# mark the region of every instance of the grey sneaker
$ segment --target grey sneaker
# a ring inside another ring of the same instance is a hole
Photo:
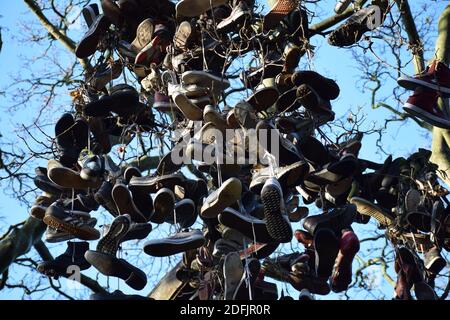
[[[49,243],[56,243],[68,241],[77,238],[72,234],[62,230],[58,230],[52,227],[48,226],[47,227],[45,234],[45,241]],[[89,218],[86,223],[91,227],[95,227],[97,220],[96,218]]]
[[[233,204],[239,200],[241,196],[242,190],[242,185],[240,180],[236,178],[230,178],[222,184],[222,186],[207,197],[201,209],[200,213],[202,217],[207,218],[212,218],[216,217],[220,213],[227,207]]]
[[[244,273],[244,268],[238,252],[231,252],[225,256],[223,267],[223,272],[225,284],[224,296],[224,300],[233,300],[235,293],[239,286],[241,280]]]
[[[167,238],[161,239],[157,239],[149,241],[144,245],[143,249],[146,254],[156,257],[162,257],[169,256],[181,253],[189,250],[193,250],[199,248],[205,244],[206,240],[203,234],[200,230],[196,230],[188,232],[180,232]]]

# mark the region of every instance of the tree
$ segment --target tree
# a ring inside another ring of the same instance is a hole
[[[12,196],[19,201],[29,203],[30,195],[35,194],[35,190],[30,184],[33,168],[45,159],[51,158],[54,152],[54,140],[47,132],[47,125],[54,122],[53,112],[59,105],[71,103],[64,92],[76,88],[82,79],[83,72],[91,69],[93,61],[75,58],[75,47],[80,34],[73,27],[79,17],[73,16],[74,8],[86,6],[90,0],[67,0],[56,2],[52,0],[22,0],[30,12],[28,19],[33,22],[27,27],[28,35],[24,37],[31,44],[37,45],[40,51],[35,53],[34,59],[26,61],[28,65],[42,63],[46,72],[34,72],[14,76],[5,93],[11,103],[9,111],[19,111],[29,107],[36,112],[31,125],[23,125],[17,128],[18,137],[21,143],[0,141],[0,183],[8,184]],[[435,3],[428,3],[416,8],[419,14],[414,14],[409,0],[395,0],[382,26],[343,54],[352,54],[361,72],[362,89],[371,92],[371,109],[383,109],[391,112],[391,117],[386,119],[381,127],[365,124],[364,110],[353,111],[347,119],[338,119],[325,133],[338,139],[357,132],[378,136],[377,145],[380,154],[386,154],[383,140],[385,131],[392,125],[402,126],[407,120],[412,120],[415,125],[432,135],[432,161],[439,166],[442,180],[450,187],[450,131],[433,127],[399,110],[399,106],[406,94],[394,82],[412,60],[415,73],[423,72],[427,63],[425,57],[434,58],[450,63],[449,38],[450,4],[441,12],[436,30],[435,17],[427,17],[427,9],[434,9]],[[35,278],[36,283],[11,283],[10,270],[16,265],[34,269],[37,260],[50,260],[54,258],[41,238],[46,227],[43,223],[31,217],[25,221],[10,226],[0,239],[0,291],[5,288],[23,288],[26,294],[51,288],[64,297],[71,298],[59,284],[50,279],[44,284]],[[370,267],[378,265],[383,276],[390,285],[396,284],[392,274],[393,253],[381,230],[371,230],[361,243],[372,243],[373,251],[366,249],[358,258],[359,267],[356,271],[352,286],[355,290],[368,291],[373,290],[373,276],[370,272]],[[316,22],[310,25],[312,38],[325,36],[335,27],[353,13],[351,7],[342,13],[326,17],[321,12],[316,0],[305,1]],[[163,151],[153,146],[160,140],[154,136],[137,135],[138,147],[131,150],[128,161],[136,161],[135,155],[153,150]],[[95,280],[83,275],[80,282],[92,292],[104,292],[105,288]],[[446,299],[450,290],[450,272],[437,283],[441,299]],[[441,99],[439,107],[448,114],[448,100]],[[141,166],[155,163],[154,157],[139,160]],[[380,98],[385,92],[388,83],[393,88],[391,94]],[[162,267],[152,279],[156,282],[164,273]],[[357,0],[355,6],[360,7],[367,4],[368,0]],[[430,55],[432,42],[437,35],[434,52]],[[387,294],[378,292],[376,298],[385,298]],[[233,94],[242,92],[242,88],[236,88]],[[172,266],[177,262],[168,260],[168,264]],[[348,293],[345,298],[353,298]],[[0,34],[0,52],[2,43]]]

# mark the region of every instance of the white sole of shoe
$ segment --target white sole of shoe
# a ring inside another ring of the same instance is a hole
[[[450,129],[450,121],[448,120],[443,119],[430,113],[425,111],[421,108],[409,103],[405,103],[403,107],[405,111],[413,116],[423,120],[428,123],[434,126],[445,129]]]

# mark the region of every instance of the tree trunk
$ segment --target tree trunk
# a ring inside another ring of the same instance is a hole
[[[432,154],[431,161],[438,165],[441,172],[441,178],[445,181],[448,186],[450,186],[450,130],[442,129],[435,127],[433,131]],[[438,37],[436,43],[435,54],[435,58],[447,64],[448,65],[450,61],[450,37],[449,33],[450,23],[450,5],[448,5],[440,17],[438,27]],[[439,108],[449,115],[448,108],[448,99],[439,99]]]

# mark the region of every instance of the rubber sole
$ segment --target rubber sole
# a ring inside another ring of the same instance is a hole
[[[56,217],[49,215],[43,217],[43,222],[47,225],[57,230],[61,230],[73,235],[79,239],[88,241],[91,240],[96,240],[100,238],[100,232],[94,228],[86,226],[86,229],[84,230],[66,222]]]
[[[445,97],[449,97],[450,95],[450,88],[445,87],[425,81],[422,80],[409,77],[400,77],[397,81],[400,86],[409,90],[414,90],[418,87],[424,87],[440,92]]]
[[[272,185],[265,185],[262,190],[261,195],[261,199],[264,207],[264,211],[266,222],[267,229],[270,236],[276,241],[283,243],[287,243],[291,241],[293,234],[291,226],[289,222],[283,217],[283,213],[281,211],[281,201],[285,201],[282,198],[282,192],[276,187]]]
[[[427,112],[421,108],[409,103],[405,103],[403,107],[404,111],[408,113],[415,117],[419,118],[429,123],[434,126],[445,129],[450,129],[450,121],[446,120]]]
[[[394,221],[395,220],[386,214],[388,213],[385,212],[380,208],[374,204],[362,198],[357,197],[353,197],[349,202],[357,206],[357,210],[360,214],[370,216],[377,220],[381,225],[386,226],[392,225]]]
[[[108,231],[99,241],[97,245],[97,251],[102,253],[109,254],[115,256],[116,254],[122,238],[127,234],[130,228],[131,222],[129,218],[125,216],[120,216],[114,219]]]
[[[238,252],[232,252],[225,256],[223,268],[224,280],[225,281],[224,300],[233,300],[234,297],[244,273],[244,269]]]

